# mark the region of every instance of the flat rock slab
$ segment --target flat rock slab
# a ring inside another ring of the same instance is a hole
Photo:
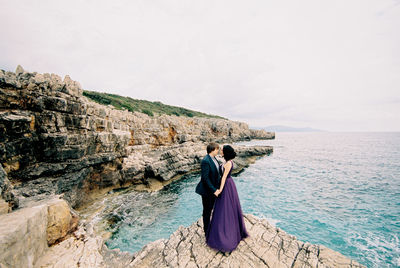
[[[0,268],[15,267],[34,267],[35,263],[47,252],[48,246],[65,238],[68,234],[74,230],[78,222],[77,216],[70,209],[66,201],[57,196],[52,199],[39,202],[32,202],[30,207],[23,208],[7,214],[0,215]]]
[[[250,236],[240,242],[239,247],[230,254],[225,254],[210,248],[205,243],[205,239],[201,220],[199,220],[187,228],[181,226],[177,231],[172,234],[168,240],[162,239],[146,245],[142,250],[135,254],[134,260],[130,263],[129,267],[272,267],[365,267],[335,251],[320,245],[315,245],[299,241],[293,236],[286,233],[280,229],[269,224],[267,220],[258,218],[251,215],[245,215],[245,223]]]
[[[4,214],[0,216],[0,267],[32,267],[33,264],[47,248],[46,234],[47,222],[47,209],[46,205],[42,205],[27,209],[23,209],[12,213]]]
[[[206,245],[201,219],[186,228],[181,226],[167,239],[161,239],[150,243],[134,254],[122,252],[117,249],[111,250],[106,247],[101,236],[96,236],[91,225],[81,225],[72,237],[50,248],[33,267],[148,267],[260,267],[268,267],[273,268],[286,267],[290,268],[301,267],[365,267],[335,251],[320,245],[315,245],[299,241],[293,236],[269,224],[267,220],[250,215],[245,215],[245,224],[250,236],[240,242],[236,250],[229,254],[223,253],[210,248]]]

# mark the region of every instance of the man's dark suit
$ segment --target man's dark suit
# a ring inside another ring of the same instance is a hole
[[[204,231],[206,234],[210,221],[211,212],[215,202],[216,197],[214,194],[217,189],[219,189],[221,181],[221,172],[220,168],[217,168],[210,155],[208,153],[201,162],[201,179],[196,188],[196,192],[202,196],[203,210],[203,219]]]

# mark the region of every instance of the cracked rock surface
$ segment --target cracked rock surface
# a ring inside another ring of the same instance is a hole
[[[65,229],[62,225],[53,223],[66,221],[68,229],[74,229],[75,221],[70,216],[71,211],[64,200],[56,198],[42,202],[36,202],[33,206],[0,216],[0,267],[66,267],[70,268],[79,267],[158,267],[294,267],[365,267],[337,252],[323,246],[306,243],[298,240],[293,236],[269,224],[267,220],[258,218],[249,214],[245,214],[245,224],[250,236],[240,242],[236,250],[230,253],[222,253],[208,247],[205,243],[205,238],[203,233],[202,218],[187,227],[180,226],[168,239],[161,239],[148,244],[136,253],[122,252],[118,249],[110,250],[105,244],[103,238],[94,232],[92,223],[81,219],[77,229],[71,233],[61,232]],[[60,241],[54,244],[48,243],[51,241]],[[62,209],[66,213],[59,213]]]
[[[201,219],[186,228],[181,226],[167,239],[161,239],[150,243],[134,254],[108,249],[99,236],[95,236],[90,225],[82,228],[75,233],[75,238],[70,238],[51,248],[43,258],[37,263],[36,267],[158,267],[269,267],[273,268],[280,267],[365,267],[335,251],[320,245],[315,245],[299,241],[295,237],[272,225],[266,220],[247,214],[245,218],[245,223],[250,236],[240,242],[236,250],[230,253],[222,253],[208,247],[205,243]]]
[[[135,254],[135,258],[129,265],[129,267],[272,267],[365,267],[339,253],[321,245],[315,245],[299,241],[293,236],[286,233],[282,230],[273,226],[266,220],[247,214],[245,218],[246,227],[249,232],[250,236],[240,242],[238,248],[229,254],[222,253],[208,247],[205,243],[201,219],[186,228],[181,227],[167,240],[158,240],[145,246],[142,250]]]

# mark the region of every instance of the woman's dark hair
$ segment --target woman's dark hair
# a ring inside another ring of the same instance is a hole
[[[229,145],[224,145],[223,148],[224,159],[227,161],[234,159],[236,157],[236,153],[233,148]]]

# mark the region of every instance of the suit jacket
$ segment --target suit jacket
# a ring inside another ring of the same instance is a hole
[[[210,155],[207,154],[203,159],[201,162],[201,179],[196,188],[195,192],[201,195],[213,195],[216,190],[220,187],[221,179],[221,168],[217,168]]]

